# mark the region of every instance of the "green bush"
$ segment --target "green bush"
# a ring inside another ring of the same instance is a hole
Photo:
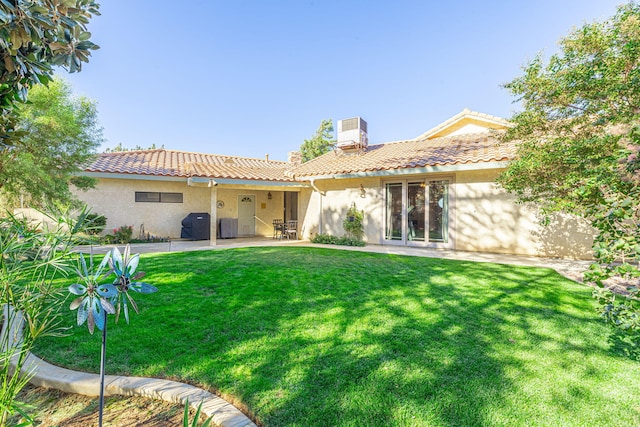
[[[101,234],[106,226],[107,220],[105,216],[92,213],[87,215],[86,216],[85,225],[87,234],[95,236]]]
[[[125,244],[130,242],[132,238],[133,230],[133,226],[124,225],[119,228],[113,229],[113,236],[116,243]]]
[[[364,227],[363,223],[364,219],[364,211],[359,211],[356,206],[354,201],[347,211],[345,220],[343,222],[343,227],[348,237],[358,240],[362,240],[364,233]]]
[[[323,234],[318,234],[311,239],[311,243],[325,244],[329,244],[347,246],[365,246],[365,242],[359,239],[356,239],[352,237],[344,236],[340,237],[331,235]]]

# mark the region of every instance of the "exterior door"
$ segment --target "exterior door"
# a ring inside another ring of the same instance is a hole
[[[238,236],[255,236],[255,195],[238,195]]]
[[[385,183],[385,195],[386,203],[384,240],[389,243],[417,246],[444,247],[451,247],[449,233],[449,180],[431,180],[418,179],[396,182]]]
[[[285,221],[292,220],[298,220],[298,192],[290,192],[286,191],[288,192],[284,192],[284,210],[285,214],[284,217]]]

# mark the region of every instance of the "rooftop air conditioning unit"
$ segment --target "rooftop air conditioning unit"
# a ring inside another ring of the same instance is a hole
[[[367,123],[360,117],[357,117],[338,121],[338,126],[336,147],[343,150],[348,149],[366,149],[368,143]]]

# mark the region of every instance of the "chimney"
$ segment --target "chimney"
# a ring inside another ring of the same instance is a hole
[[[267,163],[269,160],[269,154],[267,153],[266,152],[265,156]]]
[[[297,151],[292,151],[288,153],[288,162],[293,165],[300,165],[302,162],[302,156],[301,152]]]

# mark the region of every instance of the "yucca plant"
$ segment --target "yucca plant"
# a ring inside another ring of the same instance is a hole
[[[183,427],[197,427],[201,413],[203,402],[200,403],[197,409],[195,416],[191,422],[189,420],[189,402],[187,398],[185,405],[183,421]],[[208,427],[210,424],[212,419],[210,418],[203,423],[201,427]]]

